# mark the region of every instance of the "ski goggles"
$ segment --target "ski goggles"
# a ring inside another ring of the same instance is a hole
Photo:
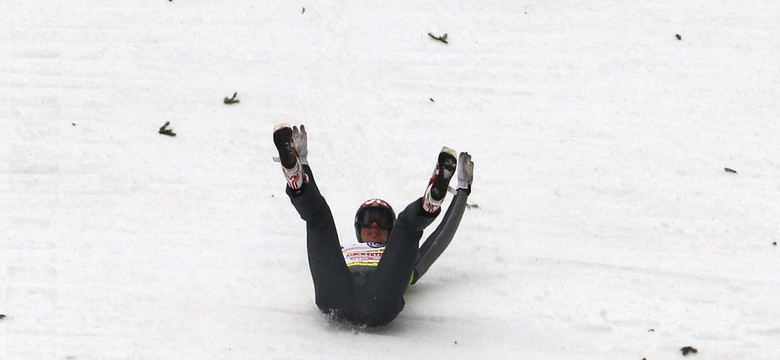
[[[363,227],[369,227],[375,222],[380,229],[389,230],[393,227],[394,219],[393,213],[388,209],[379,207],[370,207],[362,209],[362,210],[358,217],[358,224]]]

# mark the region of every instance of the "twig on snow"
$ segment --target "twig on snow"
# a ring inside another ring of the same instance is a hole
[[[223,101],[225,105],[226,104],[233,104],[241,102],[237,99],[236,100],[237,92],[234,92],[232,98],[225,97]]]
[[[170,137],[174,137],[177,135],[172,130],[167,128],[170,124],[170,122],[166,122],[159,130],[159,133],[165,135],[172,136]]]
[[[428,33],[429,36],[434,39],[442,42],[446,44],[448,44],[447,38],[448,34],[445,33],[443,36],[436,36],[431,33]]]

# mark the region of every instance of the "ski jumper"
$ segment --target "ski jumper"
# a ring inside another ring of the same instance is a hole
[[[431,214],[423,210],[420,197],[399,213],[385,245],[369,243],[362,243],[342,249],[330,208],[316,185],[311,168],[307,165],[301,165],[308,178],[304,186],[294,190],[288,186],[286,191],[295,209],[306,223],[308,260],[315,291],[315,303],[321,311],[339,320],[367,326],[382,326],[393,320],[404,307],[403,295],[409,284],[415,282],[421,277],[449,243],[460,221],[468,194],[459,190],[441,224],[419,249],[419,245],[424,229],[432,223],[441,211]]]

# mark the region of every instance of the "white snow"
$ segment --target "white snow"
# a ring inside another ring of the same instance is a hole
[[[695,359],[780,359],[780,246],[780,140],[779,120],[780,4],[770,1],[542,1],[376,2],[169,1],[11,0],[0,4],[0,312],[0,359],[449,359],[676,359],[684,345],[698,349]],[[305,228],[287,199],[270,132],[279,121],[307,125],[311,165],[336,217],[343,245],[353,242],[352,216],[364,199],[382,196],[398,209],[422,194],[441,145],[472,153],[476,166],[471,205],[452,244],[421,281],[407,292],[405,310],[386,328],[364,330],[329,322],[315,307],[305,251]],[[167,121],[178,136],[169,138],[156,132]],[[449,45],[433,40],[427,33],[448,34]],[[239,105],[221,102],[238,91]]]

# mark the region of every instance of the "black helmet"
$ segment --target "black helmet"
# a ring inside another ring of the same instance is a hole
[[[360,206],[356,213],[354,225],[358,241],[362,243],[363,241],[361,237],[361,227],[367,227],[376,222],[379,228],[390,231],[395,220],[395,214],[391,206],[384,200],[374,198],[366,201]]]

